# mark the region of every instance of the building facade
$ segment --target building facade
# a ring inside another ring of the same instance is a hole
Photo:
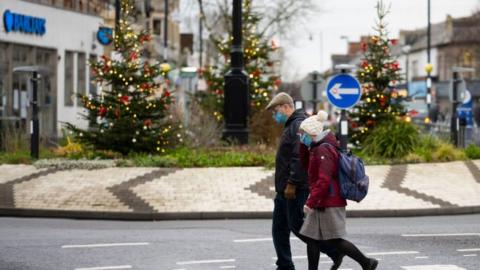
[[[36,1],[2,0],[0,4],[0,13],[3,19],[0,34],[0,118],[3,123],[9,123],[29,133],[31,115],[29,103],[31,99],[31,74],[14,72],[15,68],[23,66],[40,66],[48,70],[48,74],[42,74],[39,82],[38,97],[40,132],[42,138],[55,140],[61,132],[63,122],[69,122],[84,127],[88,125],[78,115],[84,111],[76,95],[80,93],[85,94],[96,92],[96,85],[90,83],[90,74],[87,63],[89,59],[96,58],[103,54],[103,46],[97,41],[96,34],[103,22],[99,11],[105,8],[100,1],[68,1],[40,0]]]

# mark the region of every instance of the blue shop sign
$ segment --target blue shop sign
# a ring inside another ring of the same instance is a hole
[[[21,32],[30,34],[34,34],[42,36],[46,33],[46,19],[16,13],[12,13],[10,10],[6,10],[3,15],[4,27],[7,33],[12,32]]]
[[[112,28],[104,27],[100,27],[97,33],[97,38],[101,45],[108,45],[112,43],[113,37],[113,30]]]

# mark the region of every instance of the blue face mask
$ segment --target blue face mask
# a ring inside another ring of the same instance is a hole
[[[312,139],[308,134],[304,133],[300,138],[300,142],[307,146],[308,147],[310,147],[312,143]]]
[[[274,120],[278,123],[281,124],[286,123],[287,119],[287,116],[284,114],[280,112],[276,112],[273,116]]]

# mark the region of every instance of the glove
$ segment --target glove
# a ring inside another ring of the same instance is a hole
[[[292,184],[288,183],[284,191],[284,197],[288,200],[292,200],[296,198],[296,186]]]
[[[313,209],[310,208],[306,205],[304,205],[303,210],[304,214],[307,215],[311,213],[312,211],[313,213]]]

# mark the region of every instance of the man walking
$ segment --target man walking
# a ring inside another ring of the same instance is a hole
[[[309,263],[309,270],[317,270],[320,251],[325,253],[332,259],[334,263],[330,270],[338,269],[342,261],[343,256],[333,249],[319,242],[299,234],[303,221],[303,207],[309,194],[306,168],[303,168],[299,158],[299,136],[297,135],[300,124],[306,117],[305,112],[301,109],[295,110],[293,100],[290,95],[283,93],[279,93],[272,100],[265,109],[272,111],[275,121],[280,124],[284,124],[284,129],[280,141],[276,156],[275,173],[275,188],[276,194],[274,202],[272,229],[273,242],[277,256],[277,270],[295,270],[292,258],[290,243],[290,232],[292,232],[300,239],[307,244],[307,255]]]

